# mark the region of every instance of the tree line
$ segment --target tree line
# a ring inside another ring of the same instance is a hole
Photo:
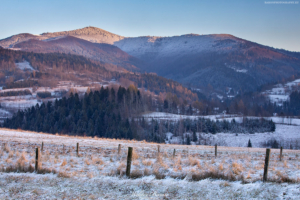
[[[242,123],[238,123],[234,120],[231,121],[221,120],[214,121],[209,119],[201,118],[194,120],[187,119],[174,122],[159,120],[148,120],[140,116],[145,111],[156,110],[151,97],[141,93],[135,86],[131,85],[127,89],[123,87],[115,88],[102,88],[98,91],[90,91],[86,93],[81,97],[76,93],[71,93],[68,98],[65,97],[59,100],[56,99],[53,104],[51,101],[34,106],[23,111],[19,110],[11,119],[6,119],[3,126],[8,128],[30,130],[39,132],[56,133],[85,136],[93,136],[109,138],[118,138],[144,140],[156,142],[165,142],[165,133],[171,132],[176,136],[182,136],[186,132],[198,132],[209,133],[228,132],[251,133],[258,132],[275,131],[275,124],[271,121],[260,119],[244,119]]]

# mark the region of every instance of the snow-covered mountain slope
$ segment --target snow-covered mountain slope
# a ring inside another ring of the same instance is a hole
[[[246,91],[254,91],[262,85],[282,79],[289,77],[298,72],[300,68],[299,58],[284,52],[226,34],[199,35],[193,34],[169,37],[147,37],[127,38],[113,43],[124,51],[144,61],[147,65],[141,66],[144,70],[157,73],[157,74],[197,88],[205,89],[209,85],[219,92],[224,92],[226,88],[233,88],[235,92],[239,90]]]
[[[114,44],[124,51],[134,56],[139,58],[150,55],[154,57],[159,57],[172,56],[180,54],[195,54],[208,51],[223,50],[229,50],[238,44],[239,39],[231,35],[224,34],[214,35],[206,35],[190,34],[178,36],[168,37],[149,37],[123,38],[125,39],[117,41]]]

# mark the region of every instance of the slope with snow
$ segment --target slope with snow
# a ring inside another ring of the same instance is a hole
[[[206,35],[189,34],[185,35],[169,37],[158,37],[154,36],[130,38],[124,38],[123,40],[117,41],[114,44],[124,51],[136,57],[141,58],[148,55],[153,57],[152,58],[169,56],[173,56],[181,54],[197,54],[205,51],[226,50],[231,49],[233,45],[236,45],[239,40],[233,36],[229,35]],[[225,43],[219,44],[220,40],[226,40],[229,42]]]
[[[288,101],[289,99],[289,95],[294,91],[298,90],[300,85],[300,79],[296,79],[296,80],[288,82],[284,84],[280,84],[274,85],[272,89],[267,90],[262,93],[266,95],[269,97],[270,101],[274,103],[275,101],[278,105],[282,105],[284,101]]]
[[[33,71],[35,70],[30,64],[28,61],[22,61],[24,62],[15,63],[15,64],[17,67],[18,68],[22,70],[26,70]]]

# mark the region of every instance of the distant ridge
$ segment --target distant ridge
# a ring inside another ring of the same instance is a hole
[[[254,91],[266,84],[270,84],[287,79],[295,75],[300,75],[300,53],[276,49],[239,38],[229,34],[215,34],[201,35],[192,33],[179,36],[164,37],[154,36],[126,37],[115,34],[102,29],[90,26],[84,28],[68,31],[49,33],[44,33],[40,35],[34,35],[26,33],[15,35],[0,41],[0,45],[5,48],[10,48],[27,51],[40,52],[61,52],[81,55],[96,60],[114,64],[125,68],[132,71],[140,71],[153,72],[165,77],[179,82],[187,86],[205,91],[216,91],[220,94],[226,95],[229,90],[235,95],[245,92]]]
[[[138,59],[134,58],[135,57],[129,55],[117,47],[109,44],[101,43],[100,44],[96,43],[92,43],[88,41],[78,38],[71,36],[58,36],[45,40],[41,40],[31,39],[14,45],[14,47],[25,51],[40,53],[51,53],[55,52],[64,53],[69,54],[67,53],[72,53],[72,54],[84,56],[91,59],[108,63],[121,66],[129,70],[135,71],[140,70],[133,64],[139,63]]]

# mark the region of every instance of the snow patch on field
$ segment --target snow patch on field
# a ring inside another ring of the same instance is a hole
[[[141,115],[146,119],[149,120],[153,119],[158,120],[162,120],[177,121],[185,119],[196,120],[200,118],[203,118],[212,120],[216,121],[217,120],[221,121],[224,120],[231,121],[234,119],[237,123],[242,123],[243,119],[243,118],[254,119],[261,119],[261,117],[249,116],[230,115],[228,114],[207,115],[203,116],[195,115],[184,115],[176,114],[161,112],[152,112]],[[299,125],[300,127],[300,119],[296,118],[288,117],[264,117],[264,119],[271,120],[275,123],[281,124],[294,125]]]
[[[238,147],[247,147],[247,145],[250,138],[253,147],[262,147],[262,144],[267,141],[271,139],[275,139],[282,142],[294,141],[298,140],[300,143],[300,126],[294,126],[282,125],[278,124],[277,123],[275,132],[263,133],[245,134],[241,133],[236,135],[235,133],[218,133],[214,135],[212,134],[207,134],[206,133],[207,137],[212,137],[215,142],[218,143],[222,143],[227,145],[225,146]]]

